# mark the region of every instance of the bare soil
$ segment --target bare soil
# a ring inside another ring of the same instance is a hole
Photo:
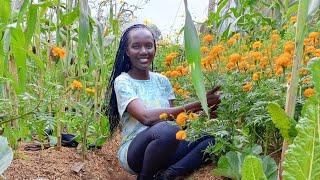
[[[25,144],[20,147],[16,152],[15,158],[9,168],[5,173],[5,178],[9,180],[32,179],[42,180],[53,179],[69,180],[70,179],[85,179],[124,180],[135,180],[136,176],[129,174],[121,168],[117,158],[117,152],[120,142],[119,132],[115,137],[111,139],[99,150],[89,151],[87,155],[87,160],[82,161],[80,155],[75,148],[67,148],[63,147],[59,150],[52,148],[39,151],[25,151],[24,148]],[[185,179],[193,180],[222,180],[222,177],[215,177],[210,174],[215,165],[211,164],[201,168]],[[79,166],[80,172],[75,172],[71,169],[78,164],[82,164],[84,167]]]

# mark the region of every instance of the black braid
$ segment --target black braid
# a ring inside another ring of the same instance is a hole
[[[127,55],[126,53],[128,42],[128,36],[130,31],[134,29],[138,29],[143,28],[148,29],[152,34],[154,36],[151,30],[146,26],[142,24],[136,24],[132,26],[131,26],[127,29],[126,29],[121,37],[115,60],[112,71],[109,81],[106,94],[106,100],[110,100],[109,101],[106,113],[109,119],[109,122],[111,134],[114,132],[119,124],[120,119],[117,105],[117,101],[115,92],[114,87],[114,82],[116,78],[117,77],[123,72],[127,72],[130,70],[131,66],[130,59]],[[154,38],[153,37],[155,47],[156,49],[156,43]],[[152,65],[152,71],[153,69],[153,63]]]

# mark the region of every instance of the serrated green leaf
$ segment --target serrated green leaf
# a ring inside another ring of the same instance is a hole
[[[192,83],[195,89],[197,95],[206,114],[209,116],[205,88],[203,80],[203,75],[201,69],[201,64],[200,59],[201,61],[200,48],[200,43],[198,35],[187,6],[187,0],[184,0],[186,17],[185,19],[184,34],[184,40],[185,50],[187,62],[188,62],[190,71],[191,71]]]
[[[298,179],[309,180],[320,179],[320,116],[320,104],[319,99],[311,96],[306,102],[303,108],[303,116],[299,121],[297,125],[298,134],[296,138],[294,139],[293,144],[289,145],[288,149],[286,153],[284,164],[284,174],[283,172],[284,179]]]
[[[274,103],[269,103],[268,107],[268,111],[272,119],[272,121],[279,130],[283,138],[289,142],[292,142],[293,138],[294,138],[296,133],[294,133],[295,131],[295,125],[294,121],[290,119],[286,113],[278,104]]]
[[[249,155],[245,157],[242,167],[242,179],[249,180],[267,180],[267,179],[264,173],[262,165],[262,161],[257,157],[250,155]]]
[[[13,159],[13,154],[12,150],[8,145],[7,139],[4,137],[0,136],[0,175],[3,174],[6,169],[10,166],[11,162]]]

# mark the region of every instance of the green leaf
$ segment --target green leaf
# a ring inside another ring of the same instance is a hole
[[[74,10],[61,16],[60,21],[61,19],[61,24],[62,26],[67,25],[71,25],[78,17],[79,19],[80,10],[79,12],[79,7],[77,7],[73,9]]]
[[[3,24],[8,24],[10,19],[11,11],[11,0],[3,0],[1,1],[0,10],[0,25]]]
[[[35,30],[35,28],[37,24],[38,8],[37,6],[33,5],[30,6],[28,17],[27,20],[27,27],[25,35],[26,34],[26,46],[27,48],[30,43]]]
[[[4,172],[10,165],[13,159],[13,154],[12,150],[8,145],[7,139],[4,137],[0,136],[0,175],[4,173]]]
[[[200,48],[200,43],[198,35],[187,6],[187,0],[184,0],[186,17],[185,21],[184,32],[184,39],[186,58],[189,65],[189,68],[191,72],[193,86],[194,86],[196,93],[206,114],[209,116],[205,88],[203,80],[203,75],[201,69],[201,64],[200,59],[201,61]]]
[[[288,149],[286,153],[284,164],[284,171],[283,173],[284,179],[298,179],[309,180],[320,179],[320,116],[320,104],[319,99],[311,96],[306,102],[303,108],[302,117],[297,125],[298,134],[296,138],[294,139],[293,144],[289,145]]]
[[[279,130],[283,138],[289,142],[293,142],[292,141],[296,134],[295,125],[295,121],[291,120],[287,115],[285,112],[278,104],[274,103],[269,103],[268,107],[268,111],[272,119],[272,121]]]
[[[25,37],[23,32],[21,28],[19,27],[15,28],[14,27],[11,31],[11,43],[13,55],[15,60],[18,77],[18,81],[17,84],[19,84],[18,89],[16,89],[17,93],[20,94],[25,91],[26,86],[27,70],[26,62],[25,43]]]
[[[262,159],[263,169],[265,174],[268,180],[277,180],[277,176],[278,176],[277,172],[278,168],[276,162],[271,157],[267,156],[266,156]]]
[[[98,146],[96,147],[101,146],[106,142],[107,139],[107,136],[99,136],[96,141],[95,146]]]
[[[88,2],[87,0],[83,0],[78,4],[80,4],[79,9],[80,7],[80,14],[79,31],[78,49],[78,55],[81,60],[83,58],[85,49],[89,35],[89,9]]]
[[[261,160],[257,157],[250,155],[249,155],[245,157],[242,167],[242,179],[249,180],[267,180],[267,179],[264,173]]]
[[[21,7],[18,15],[18,19],[17,21],[18,27],[23,19],[23,16],[27,10],[28,7],[30,3],[30,0],[24,0],[24,1]]]
[[[217,168],[213,170],[213,174],[218,176],[222,176],[227,177],[233,179],[240,180],[241,178],[241,166],[243,159],[243,158],[240,153],[230,151],[232,152],[228,152],[225,156],[220,157]]]
[[[313,62],[310,65],[310,66],[312,77],[312,78],[316,92],[320,98],[320,58],[318,58],[311,61]]]

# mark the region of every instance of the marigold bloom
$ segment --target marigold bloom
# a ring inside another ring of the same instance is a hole
[[[302,75],[307,75],[309,72],[307,69],[303,68],[302,67],[299,71],[299,74]]]
[[[51,51],[52,51],[52,53],[55,57],[64,58],[66,57],[66,51],[64,49],[57,47],[54,46]]]
[[[314,50],[313,54],[315,55],[313,56],[320,57],[320,49],[315,49],[317,50]]]
[[[172,72],[171,70],[170,77],[171,77],[175,78],[181,76],[182,75],[179,71],[173,70]]]
[[[293,53],[295,49],[295,43],[293,41],[289,41],[285,43],[284,48],[285,52],[292,54],[293,54]]]
[[[235,44],[237,40],[238,39],[232,38],[230,38],[227,42],[228,45],[231,46]]]
[[[176,119],[176,123],[180,126],[185,126],[186,122],[188,118],[188,115],[184,112],[183,112],[179,114],[178,115]]]
[[[305,84],[310,84],[311,82],[311,78],[306,78],[302,80],[302,83]]]
[[[190,120],[195,120],[199,118],[199,115],[195,113],[190,113],[189,116],[188,116]]]
[[[208,43],[212,42],[213,38],[214,38],[213,35],[209,34],[205,35],[203,38],[203,42]]]
[[[319,37],[320,36],[320,32],[312,32],[309,34],[309,38],[313,40],[313,41]]]
[[[310,97],[314,95],[315,94],[315,90],[312,88],[307,88],[304,92],[304,96],[306,97]]]
[[[200,51],[204,54],[208,52],[209,52],[209,48],[205,46],[202,46],[200,49]]]
[[[159,119],[164,120],[168,119],[169,115],[166,113],[162,113],[159,115]]]
[[[252,48],[257,49],[262,47],[262,45],[261,41],[257,41],[253,43]]]
[[[233,35],[232,38],[236,39],[237,40],[241,39],[240,38],[240,33],[237,33]]]
[[[176,134],[176,139],[178,140],[182,140],[186,139],[187,135],[185,131],[183,130],[179,130]]]
[[[252,87],[252,83],[249,82],[247,83],[243,86],[243,91],[247,92],[251,91]]]
[[[74,90],[81,90],[83,86],[81,82],[76,80],[74,80],[71,84],[71,88]]]
[[[252,77],[253,82],[254,81],[258,81],[260,78],[260,73],[259,72],[255,72]]]
[[[295,24],[293,23],[297,22],[297,16],[292,16],[290,19],[290,23]]]
[[[95,89],[91,88],[87,88],[85,89],[86,93],[93,95],[94,93],[95,95]]]
[[[229,61],[233,63],[236,63],[240,61],[241,59],[241,55],[237,53],[233,53],[235,54],[231,54],[229,57]]]
[[[276,33],[273,33],[271,36],[272,43],[273,42],[278,42],[280,39],[280,35]]]

